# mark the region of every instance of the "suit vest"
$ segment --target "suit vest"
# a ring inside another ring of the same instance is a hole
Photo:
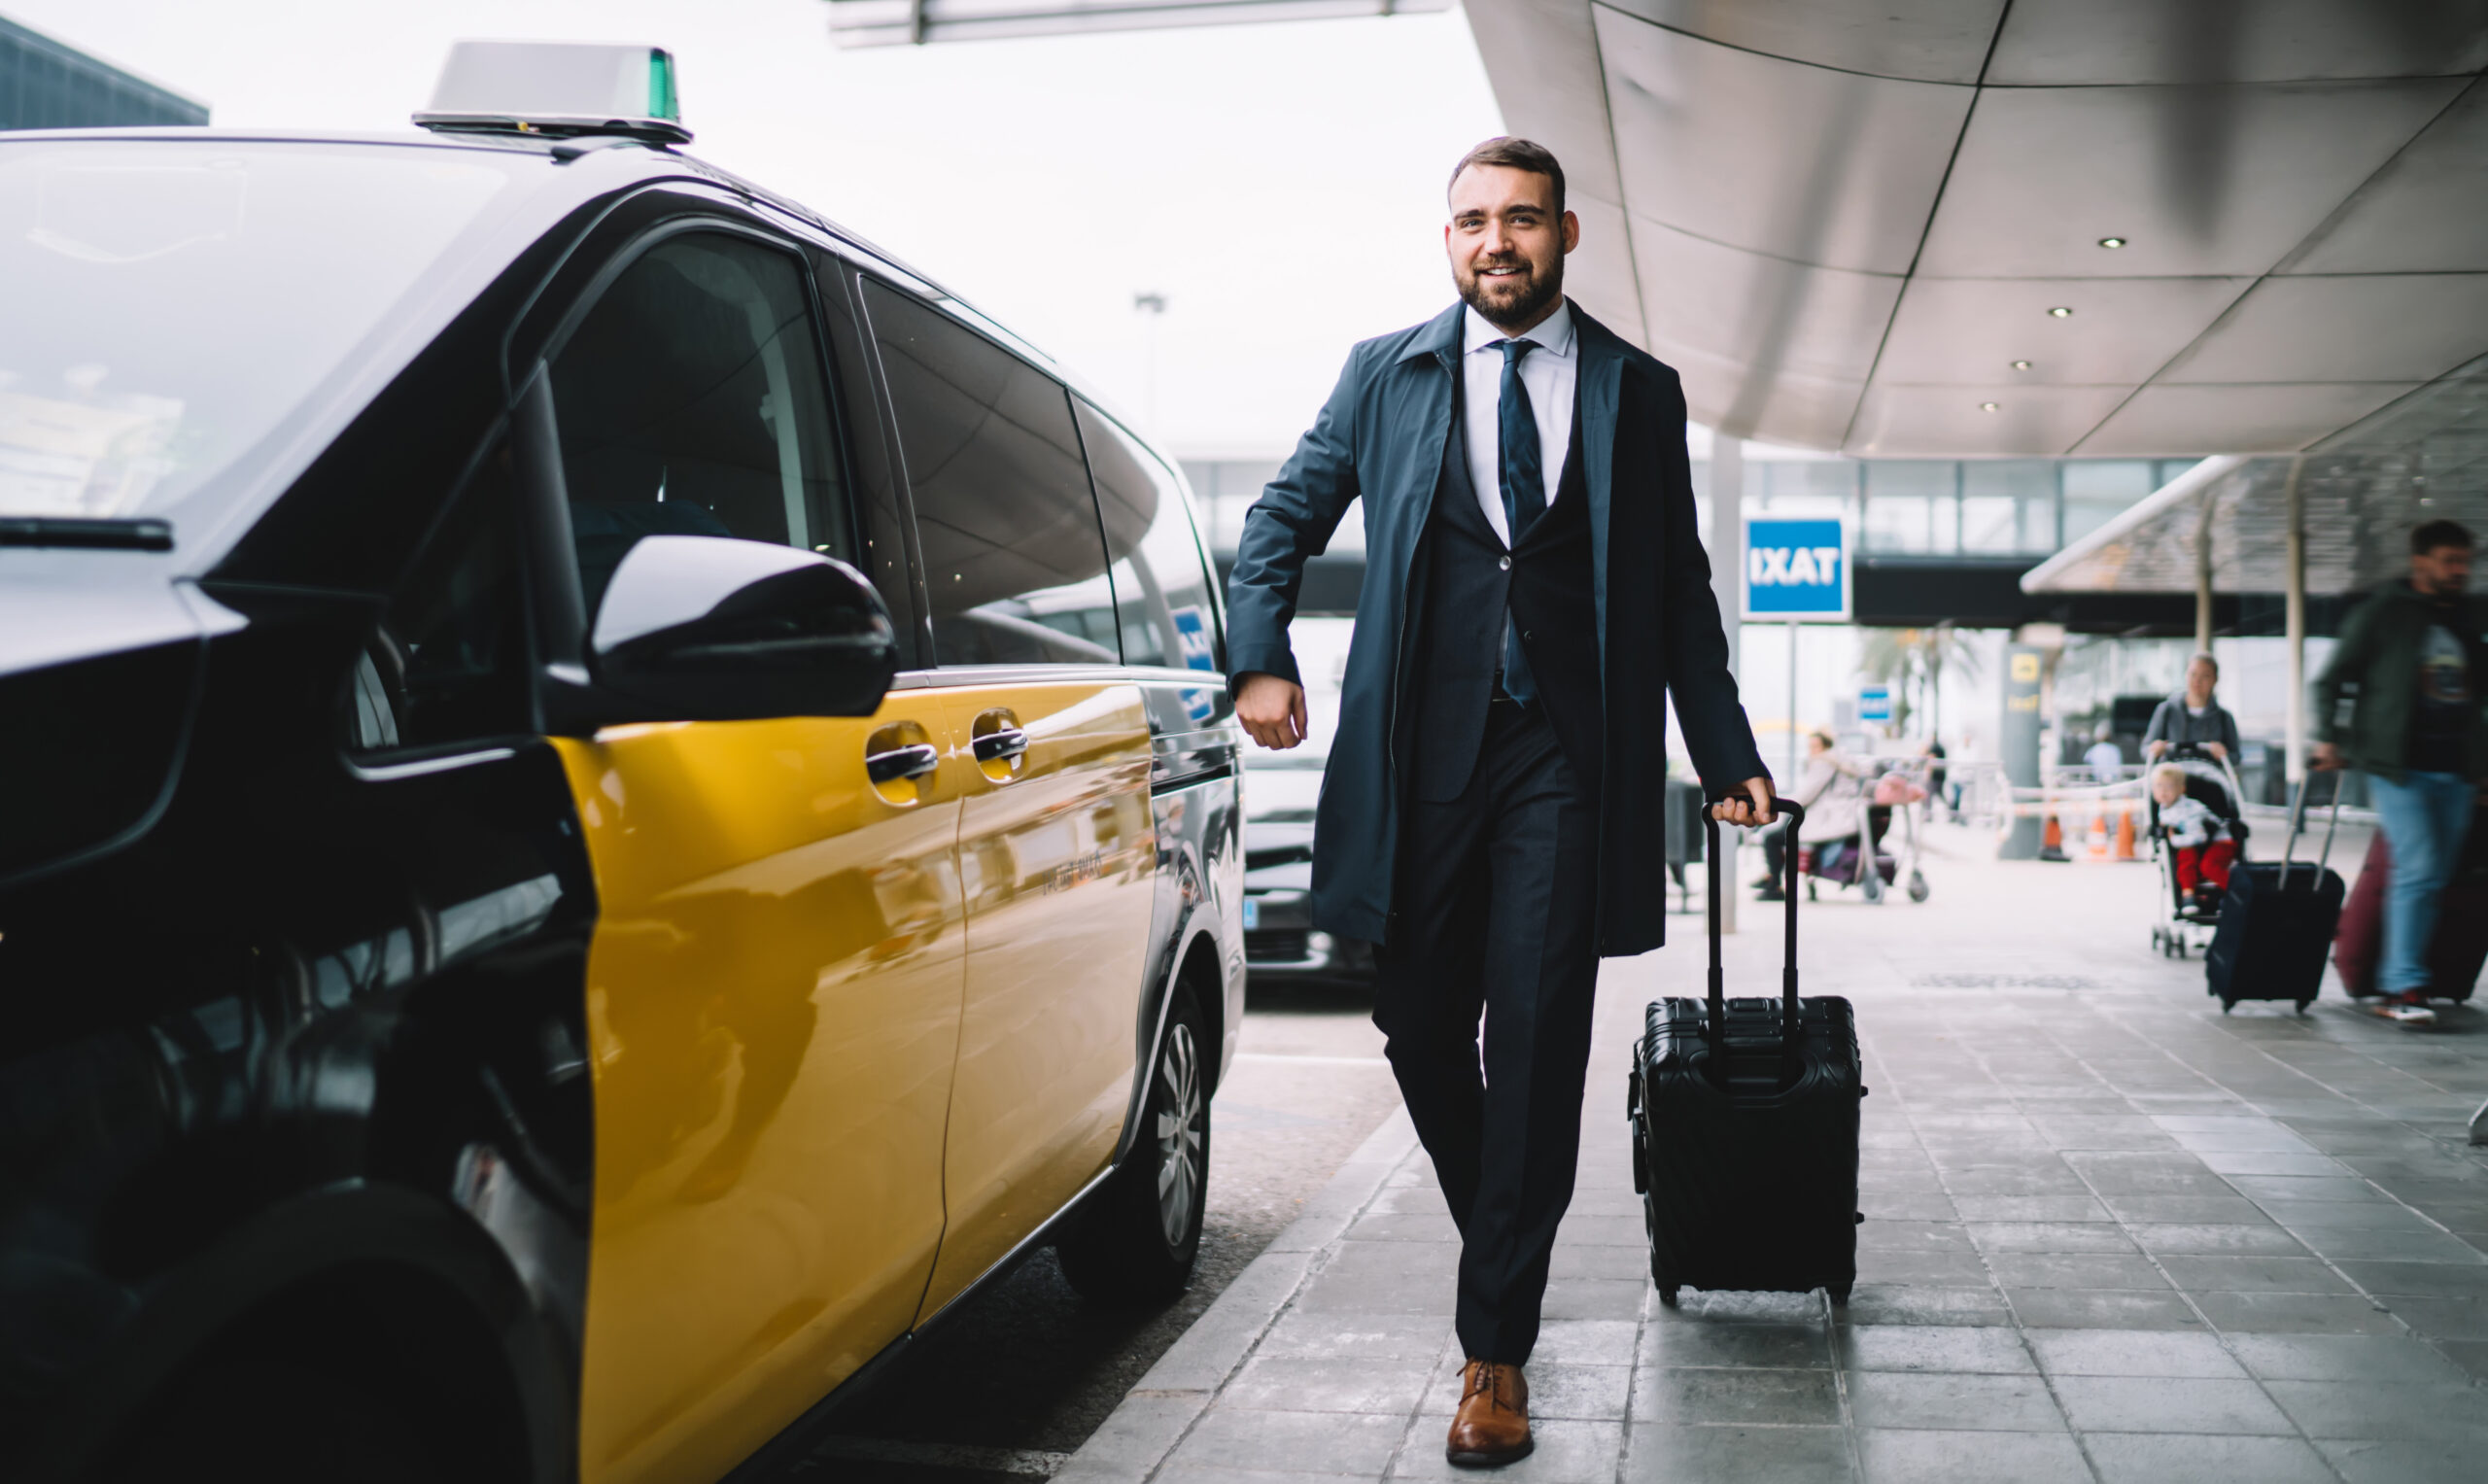
[[[1508,550],[1483,513],[1468,466],[1464,417],[1455,415],[1419,560],[1424,569],[1411,669],[1416,684],[1410,777],[1418,801],[1447,802],[1460,796],[1474,771],[1503,651],[1506,614],[1518,629],[1542,704],[1579,783],[1595,795],[1603,758],[1603,697],[1598,671],[1593,546],[1584,473],[1579,401],[1574,397],[1571,444],[1550,504],[1516,546]]]

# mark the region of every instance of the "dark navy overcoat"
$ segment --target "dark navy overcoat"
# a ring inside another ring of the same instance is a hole
[[[1452,434],[1454,377],[1465,311],[1457,304],[1424,325],[1356,345],[1332,394],[1294,454],[1248,513],[1228,589],[1229,675],[1261,672],[1301,683],[1288,640],[1305,560],[1324,551],[1352,501],[1364,499],[1365,565],[1337,724],[1316,817],[1313,923],[1323,930],[1378,943],[1388,938],[1404,775],[1408,699],[1402,689],[1417,556]],[[1672,693],[1694,766],[1712,796],[1765,772],[1739,697],[1696,519],[1685,438],[1686,411],[1677,373],[1572,306],[1580,357],[1577,392],[1592,530],[1606,740],[1601,825],[1599,951],[1607,957],[1644,952],[1665,941],[1664,825],[1667,697]]]

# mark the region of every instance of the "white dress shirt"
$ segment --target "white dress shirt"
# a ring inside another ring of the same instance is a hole
[[[1504,352],[1496,344],[1508,336],[1471,307],[1465,311],[1463,385],[1467,457],[1472,483],[1487,520],[1508,548],[1511,542],[1501,487],[1499,405]],[[1556,497],[1569,445],[1577,375],[1576,335],[1567,300],[1546,319],[1518,337],[1537,342],[1520,362],[1520,373],[1538,430],[1544,500],[1550,507]]]

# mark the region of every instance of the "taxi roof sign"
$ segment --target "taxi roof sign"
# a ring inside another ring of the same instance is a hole
[[[611,134],[670,143],[688,143],[693,136],[680,122],[674,57],[668,51],[647,46],[471,41],[454,43],[428,108],[413,115],[413,122],[433,130],[536,133],[563,136]]]

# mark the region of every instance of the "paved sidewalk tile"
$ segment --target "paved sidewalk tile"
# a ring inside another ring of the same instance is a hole
[[[2152,881],[2148,872],[1974,861],[1962,845],[1925,905],[1825,901],[1804,909],[1809,989],[1853,999],[1873,1095],[1862,1109],[1857,1281],[1846,1306],[1822,1294],[1683,1292],[1675,1307],[1657,1300],[1613,1087],[1649,997],[1699,986],[1699,961],[1677,949],[1604,966],[1578,1191],[1556,1239],[1531,1383],[1538,1451],[1491,1477],[1453,1468],[1442,1455],[1462,1359],[1451,1322],[1458,1245],[1431,1166],[1400,1115],[1351,1161],[1301,1220],[1233,1284],[1056,1478],[1059,1484],[1299,1484],[1355,1480],[1473,1484],[2480,1484],[2488,1458],[2488,1155],[2468,1147],[2464,1121],[2488,1089],[2488,1012],[2459,1011],[2424,1039],[2343,1008],[2332,984],[2308,1018],[2249,1005],[2225,1018],[2202,992],[2199,964],[2160,960],[2132,943]],[[1778,934],[1746,931],[1725,945],[1732,985],[1776,985]]]

